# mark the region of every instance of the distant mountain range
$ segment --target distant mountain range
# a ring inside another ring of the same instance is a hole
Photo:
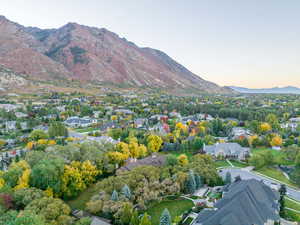
[[[244,93],[259,93],[282,94],[300,94],[300,88],[292,86],[282,87],[267,88],[259,89],[251,89],[242,87],[230,86],[231,87],[228,87],[237,92]]]
[[[16,80],[18,75],[22,75],[21,80],[25,79],[34,81],[35,83],[49,81],[54,81],[58,84],[62,85],[66,82],[76,82],[82,84],[111,84],[124,85],[136,87],[151,87],[176,90],[176,89],[195,90],[202,92],[215,93],[230,93],[231,89],[221,87],[211,82],[205,80],[194,74],[163,52],[152,48],[142,48],[110,31],[104,28],[98,28],[85,26],[74,23],[69,23],[57,29],[42,29],[34,27],[26,27],[8,20],[4,16],[0,16],[0,65],[5,74],[6,86]],[[13,74],[14,78],[8,79],[9,74]]]

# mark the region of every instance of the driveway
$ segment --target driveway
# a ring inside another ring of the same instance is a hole
[[[280,182],[267,178],[246,170],[234,168],[226,168],[221,170],[223,171],[219,173],[223,178],[225,177],[227,172],[230,172],[231,174],[232,179],[233,179],[238,176],[239,176],[243,179],[252,179],[263,180],[264,183],[271,187],[275,184],[279,186],[280,184]],[[295,200],[300,202],[300,191],[297,190],[289,187],[290,186],[286,186],[287,188],[287,196]]]

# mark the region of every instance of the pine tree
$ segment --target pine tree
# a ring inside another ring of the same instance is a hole
[[[151,220],[150,222],[149,215],[146,213],[145,213],[142,218],[139,224],[140,225],[152,225]]]
[[[201,177],[197,174],[195,174],[195,178],[196,188],[197,189],[201,188],[203,185]]]
[[[171,219],[170,213],[169,212],[167,208],[165,208],[160,218],[160,222],[159,225],[170,225],[172,224]]]
[[[134,210],[131,217],[130,224],[131,225],[139,225],[140,222],[138,216],[138,212],[135,210]]]
[[[231,175],[231,174],[232,173],[228,172],[226,174],[225,180],[225,184],[230,184],[231,182],[231,178],[232,180]]]
[[[124,196],[128,199],[131,199],[132,194],[131,196],[131,191],[129,187],[127,186],[129,185],[124,185],[121,191]]]
[[[114,201],[118,201],[119,200],[118,193],[116,190],[114,190],[111,196],[111,200]]]
[[[186,183],[186,191],[191,194],[193,194],[195,192],[196,188],[196,183],[194,174],[192,170],[189,173]]]

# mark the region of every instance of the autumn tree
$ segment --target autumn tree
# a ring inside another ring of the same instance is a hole
[[[147,145],[148,149],[152,152],[158,152],[160,149],[163,142],[161,138],[162,137],[160,137],[156,135],[152,134],[148,136],[147,141],[148,144]]]

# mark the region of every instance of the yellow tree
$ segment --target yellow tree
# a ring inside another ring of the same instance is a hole
[[[96,166],[95,166],[88,160],[82,163],[80,168],[83,180],[86,185],[90,185],[91,183],[95,182],[97,176],[103,173],[101,172],[103,171],[98,170]]]
[[[281,146],[283,142],[281,137],[279,135],[275,135],[272,139],[270,143],[270,145],[274,147],[275,146]]]
[[[126,159],[130,157],[130,153],[129,146],[127,143],[123,142],[119,142],[116,146],[117,150],[118,151],[125,155],[126,155],[127,158]]]
[[[186,155],[184,154],[180,154],[182,155],[179,155],[177,159],[178,159],[178,163],[182,166],[184,166],[188,164],[188,159]]]
[[[138,148],[139,154],[139,158],[147,156],[148,152],[146,146],[142,144],[140,145],[139,146],[139,150]]]
[[[62,195],[66,197],[71,197],[76,196],[82,191],[86,188],[86,186],[84,182],[83,183],[82,175],[79,169],[70,165],[65,165],[64,168],[64,172],[61,178],[62,182],[61,191],[62,189]]]
[[[139,146],[137,142],[133,140],[131,140],[129,144],[130,156],[133,158],[138,158],[139,156]]]
[[[261,123],[259,128],[261,132],[264,132],[262,133],[270,131],[272,128],[270,124],[266,122],[265,123]]]
[[[0,189],[5,185],[5,181],[2,177],[2,175],[5,173],[2,171],[0,171]]]
[[[20,178],[19,176],[18,184],[13,188],[16,190],[22,189],[24,188],[28,188],[29,186],[29,181],[31,170],[29,169],[25,169],[22,174]]]
[[[147,143],[148,150],[150,150],[152,152],[158,152],[163,142],[161,138],[162,137],[160,137],[156,135],[152,134],[148,136],[147,140],[148,144]]]

